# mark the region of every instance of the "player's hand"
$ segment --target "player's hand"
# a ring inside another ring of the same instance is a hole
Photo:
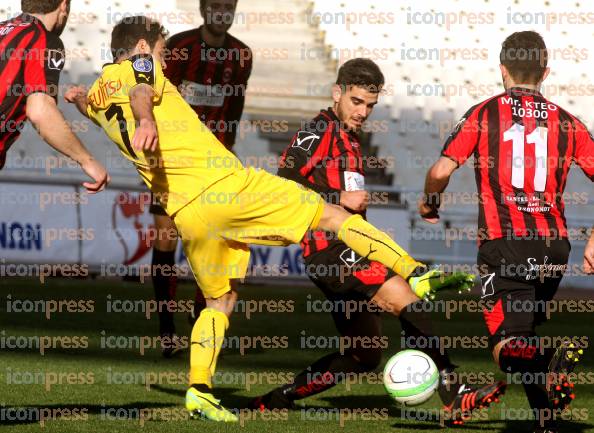
[[[153,120],[146,119],[142,119],[139,125],[136,129],[132,142],[133,149],[137,151],[147,152],[155,152],[158,147],[158,132],[156,124]]]
[[[594,274],[594,236],[587,244],[585,249],[584,256],[584,272],[588,274]]]
[[[92,157],[80,165],[84,172],[96,182],[84,182],[83,185],[86,189],[89,194],[95,194],[105,189],[107,185],[111,180],[109,175],[107,171],[103,165],[94,159]]]
[[[370,200],[370,194],[366,191],[341,191],[340,198],[340,205],[344,208],[357,212],[360,212],[366,210],[369,204]]]
[[[421,199],[418,204],[418,210],[421,217],[427,222],[432,224],[436,224],[439,222],[440,218],[438,211],[435,207],[430,206],[426,203],[424,199]]]
[[[69,88],[66,92],[64,96],[65,101],[69,103],[75,103],[79,98],[84,97],[86,98],[88,91],[86,87],[81,85],[82,86],[73,86]]]

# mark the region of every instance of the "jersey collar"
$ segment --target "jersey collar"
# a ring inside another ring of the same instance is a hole
[[[229,48],[229,34],[228,31],[225,35],[225,39],[223,45],[220,47],[213,47],[207,44],[202,35],[202,33],[204,25],[201,25],[198,29],[198,33],[199,45],[204,45],[204,48],[208,49],[211,48],[218,49],[222,49]]]
[[[22,21],[26,23],[34,23],[40,25],[44,30],[48,31],[44,24],[41,20],[34,16],[30,14],[26,13],[23,12],[18,18]]]
[[[344,128],[343,124],[340,120],[337,115],[334,111],[333,108],[329,107],[328,109],[324,110],[321,111],[321,114],[329,120],[339,126],[340,129],[355,139],[359,140],[359,135],[355,132]]]
[[[527,95],[538,96],[542,96],[541,92],[533,89],[526,88],[519,86],[515,86],[509,89],[508,89],[507,93],[514,95]]]

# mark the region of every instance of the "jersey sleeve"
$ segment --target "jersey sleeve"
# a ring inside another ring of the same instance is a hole
[[[576,130],[574,160],[580,167],[588,178],[592,181],[594,181],[594,139],[585,126],[580,122],[576,122]]]
[[[441,155],[455,161],[459,166],[463,165],[475,150],[478,144],[480,135],[480,121],[479,116],[480,110],[475,106],[470,109],[462,118],[458,123],[446,141],[442,150]]]
[[[88,103],[87,105],[86,114],[87,112],[87,117],[96,125],[100,127],[101,127],[101,125],[97,119],[96,116],[96,112],[93,108],[92,104]]]
[[[322,196],[324,200],[332,204],[339,204],[341,191],[336,189],[314,183],[308,179],[313,170],[319,165],[323,163],[324,156],[328,151],[325,136],[330,133],[323,134],[312,130],[305,129],[298,132],[293,139],[291,144],[282,155],[279,166],[278,175],[285,178],[292,180],[316,192]]]
[[[59,85],[60,75],[65,65],[66,60],[64,46],[60,38],[48,32],[44,37],[38,39],[34,46],[30,48],[26,62],[24,71],[25,85],[25,93],[27,96],[31,94],[40,92],[45,93],[57,99],[59,91]]]
[[[155,61],[151,55],[135,55],[127,60],[122,64],[123,70],[121,78],[124,88],[127,89],[126,96],[129,96],[129,91],[137,85],[144,84],[151,86],[155,92],[154,102],[158,101],[162,96],[166,80],[160,63]]]

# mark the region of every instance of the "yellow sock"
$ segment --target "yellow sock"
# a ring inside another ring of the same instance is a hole
[[[385,233],[376,228],[365,220],[359,215],[353,215],[347,219],[338,232],[338,238],[346,244],[359,255],[367,258],[372,261],[376,261],[385,265],[404,278],[407,279],[417,267],[424,265],[415,260],[392,239]]]
[[[219,354],[224,340],[224,336],[229,324],[227,316],[223,313],[217,310],[210,308],[206,308],[201,313],[192,330],[191,339],[190,366],[190,385],[195,384],[205,384],[212,388],[212,378],[215,372],[217,360]]]

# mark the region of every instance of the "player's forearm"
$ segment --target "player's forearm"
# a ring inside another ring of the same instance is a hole
[[[43,94],[36,94],[28,97],[27,102],[27,116],[43,139],[53,148],[82,165],[93,159],[93,157],[84,146],[72,131],[61,112],[57,107],[54,99],[47,95]]]
[[[438,209],[441,201],[441,196],[446,189],[449,183],[449,177],[438,177],[430,170],[426,178],[424,192],[424,202],[430,206]]]
[[[299,174],[296,170],[289,168],[284,167],[278,169],[278,175],[282,177],[296,182],[320,194],[325,201],[332,204],[339,205],[340,203],[340,199],[341,191],[336,189],[316,184],[310,181]]]
[[[88,101],[86,95],[80,95],[82,96],[78,96],[75,100],[74,103],[79,112],[84,116],[88,118],[89,117],[87,112],[88,106]]]
[[[454,171],[458,168],[457,163],[446,157],[441,157],[431,168],[428,172],[426,178],[424,192],[424,202],[431,207],[438,210],[441,200],[441,196],[448,186],[450,178]]]
[[[133,88],[130,93],[130,102],[132,111],[136,121],[139,122],[146,121],[155,122],[155,118],[153,112],[154,105],[153,100],[154,93],[153,89],[145,85],[140,85]]]

